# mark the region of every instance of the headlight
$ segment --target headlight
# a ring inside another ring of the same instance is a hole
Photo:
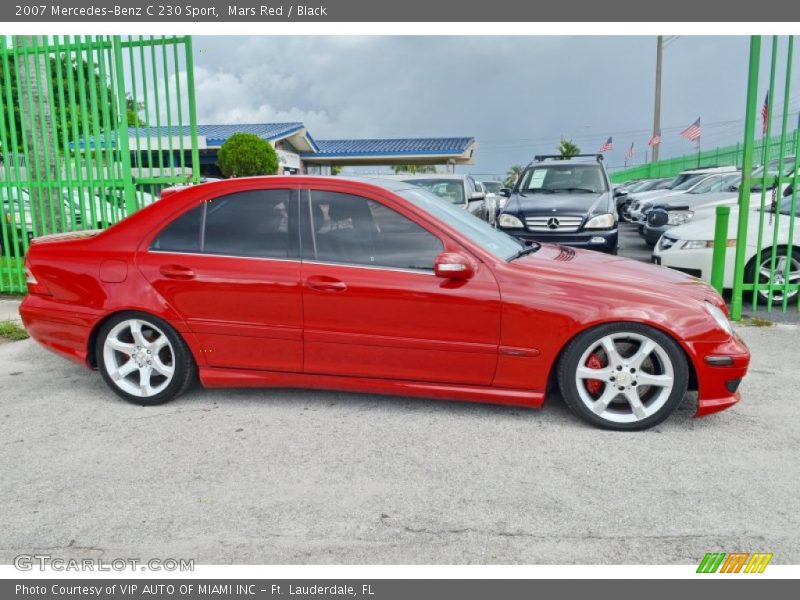
[[[705,248],[713,249],[714,245],[714,240],[687,240],[689,241],[684,241],[680,247],[682,249],[692,250],[697,249],[707,249]],[[729,248],[735,247],[737,239],[728,239],[726,246]]]
[[[733,329],[727,317],[721,309],[707,301],[705,303],[705,307],[708,312],[714,319],[720,327],[722,329],[732,336],[733,332]]]
[[[672,211],[668,213],[668,218],[667,225],[679,225],[684,224],[688,222],[692,219],[693,215],[693,211]]]
[[[523,228],[524,226],[523,222],[515,216],[510,214],[503,213],[499,216],[498,225],[503,228]]]
[[[606,229],[610,228],[614,226],[616,222],[612,214],[602,214],[591,218],[585,225],[585,229]]]

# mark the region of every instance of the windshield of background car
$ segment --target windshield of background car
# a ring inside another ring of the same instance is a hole
[[[477,245],[503,260],[507,260],[514,256],[523,248],[523,244],[515,238],[496,229],[484,221],[464,210],[443,202],[436,196],[423,189],[410,188],[395,193],[456,230]]]
[[[485,189],[488,193],[498,194],[502,187],[500,182],[490,181],[488,182],[482,182]]]
[[[523,174],[517,191],[523,194],[582,193],[600,194],[607,191],[607,186],[602,168],[597,164],[581,165],[570,164],[562,165],[547,165],[529,167]]]
[[[432,179],[412,179],[406,180],[406,182],[419,186],[431,192],[440,198],[444,199],[453,204],[460,205],[466,202],[464,191],[464,185],[460,179]]]
[[[689,193],[694,194],[703,194],[717,191],[723,187],[730,178],[723,176],[712,176],[702,180],[689,190]]]
[[[766,190],[772,190],[775,186],[775,182],[771,179],[778,176],[778,171],[779,159],[774,159],[767,165],[767,175],[768,179],[765,186]],[[784,163],[783,175],[787,176],[792,174],[795,168],[795,157],[784,157]],[[754,169],[752,177],[755,180],[765,177],[764,172],[764,166]],[[761,182],[755,181],[751,187],[751,191],[757,192],[762,190]]]
[[[673,181],[669,179],[665,179],[657,182],[653,188],[650,189],[657,190],[668,189],[672,182]]]
[[[672,188],[673,190],[678,191],[685,191],[689,189],[704,179],[709,176],[706,174],[697,174],[689,176],[681,183]]]

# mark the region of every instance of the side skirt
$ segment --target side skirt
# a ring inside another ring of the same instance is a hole
[[[199,371],[200,381],[204,387],[249,387],[304,388],[418,397],[473,402],[481,402],[531,408],[539,408],[543,405],[545,398],[544,392],[483,386],[477,386],[363,378],[328,375],[265,371],[258,371],[201,367]]]

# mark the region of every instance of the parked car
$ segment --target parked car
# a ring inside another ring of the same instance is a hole
[[[487,196],[487,198],[494,206],[494,217],[493,222],[496,222],[497,215],[504,206],[507,199],[507,196],[502,195],[503,185],[500,181],[491,180],[489,181],[482,181],[480,182]]]
[[[735,206],[738,202],[738,190],[742,177],[738,174],[733,174],[718,191],[696,197],[696,202],[688,195],[679,198],[674,204],[670,203],[661,208],[652,210],[647,216],[647,221],[644,227],[644,234],[648,244],[655,245],[662,234],[675,226],[685,224],[691,221],[696,213],[710,215],[701,209],[714,209],[720,205]],[[750,203],[752,207],[760,206],[762,193],[760,180],[764,178],[764,167],[759,167],[754,170],[752,175],[754,182],[751,186]],[[783,160],[783,175],[787,177],[792,175],[795,165],[795,156],[786,156]],[[767,166],[767,179],[777,176],[779,159],[773,159]],[[771,197],[777,185],[774,181],[770,181],[765,188],[765,200]],[[781,187],[781,194],[785,195],[789,187],[785,182]]]
[[[498,219],[498,227],[524,241],[550,242],[602,251],[615,254],[618,247],[618,226],[615,201],[601,155],[584,155],[565,160],[558,156],[538,156],[524,169]]]
[[[668,196],[659,200],[652,206],[643,208],[640,220],[642,235],[649,246],[654,246],[662,234],[668,229],[676,225],[684,223],[691,219],[694,209],[711,204],[735,202],[738,197],[738,191],[741,180],[741,173],[736,173],[729,175],[722,175],[710,176],[677,197]]]
[[[643,192],[663,189],[670,184],[673,178],[666,178],[662,179],[655,179],[636,182],[631,185],[619,189],[619,193],[615,193],[618,217],[620,221],[628,221],[627,213],[629,206],[632,201],[631,194]]]
[[[739,169],[733,166],[728,166],[724,167],[711,167],[688,169],[680,173],[676,176],[665,186],[659,189],[631,194],[630,199],[631,201],[625,217],[629,220],[638,220],[638,214],[632,214],[639,209],[639,203],[655,199],[676,192],[685,191],[705,177],[717,174],[730,174],[735,172]]]
[[[464,209],[486,222],[494,223],[496,211],[491,200],[487,200],[487,195],[471,176],[458,174],[421,174],[419,175],[405,175],[389,176],[392,178],[419,186],[454,205]]]
[[[548,244],[525,245],[418,186],[388,180],[295,176],[233,179],[185,189],[166,202],[156,202],[108,230],[48,236],[34,241],[26,259],[28,293],[19,310],[30,336],[57,353],[99,371],[110,388],[125,400],[144,405],[164,403],[184,391],[198,377],[205,386],[302,387],[459,399],[541,408],[550,382],[556,380],[569,407],[588,422],[607,429],[640,430],[662,422],[683,400],[687,387],[698,384],[698,417],[725,409],[738,401],[737,388],[749,365],[749,352],[728,323],[724,301],[712,288],[682,274],[625,259]]]
[[[2,201],[2,213],[6,223],[0,223],[0,227],[5,233],[5,241],[0,231],[0,255],[11,255],[15,237],[16,237],[16,253],[20,255],[24,254],[26,245],[24,239],[30,240],[34,237],[34,233],[41,234],[34,228],[32,205],[33,201],[28,190],[23,188],[0,185],[0,197]],[[81,222],[81,216],[71,198],[71,193],[62,190],[61,196],[62,206],[53,209],[59,211],[58,218],[63,218],[61,226],[66,230],[78,228]]]
[[[729,174],[721,174],[701,175],[689,178],[685,182],[666,194],[639,202],[637,211],[631,210],[630,213],[632,220],[637,226],[638,233],[644,236],[644,227],[648,213],[655,206],[662,206],[667,204],[681,202],[689,193],[700,194],[705,194],[715,189],[726,186],[726,178],[732,175],[738,178],[742,177],[736,170]]]
[[[788,299],[794,299],[798,293],[796,285],[800,283],[800,211],[796,211],[793,220],[791,212],[792,196],[791,188],[787,188],[778,205],[777,215],[769,202],[765,207],[763,213],[758,203],[748,211],[748,231],[746,243],[744,282],[754,283],[757,276],[760,286],[758,294],[763,301],[767,301],[771,295],[773,302],[782,302],[785,294]],[[678,226],[663,234],[653,252],[653,262],[710,282],[716,221],[715,216],[715,207],[698,210],[690,223]],[[734,264],[739,210],[738,206],[733,205],[730,212],[724,279],[723,284],[726,289],[733,288]],[[776,254],[775,263],[777,277],[771,292],[768,285],[771,271],[773,248]],[[758,240],[759,227],[763,220],[762,248],[759,253]],[[784,283],[794,286],[786,291]]]

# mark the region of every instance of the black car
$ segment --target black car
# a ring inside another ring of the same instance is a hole
[[[618,245],[618,221],[615,201],[610,183],[602,161],[602,155],[581,155],[563,160],[560,156],[538,156],[525,169],[512,190],[506,193],[508,200],[498,218],[498,228],[524,241],[549,242],[590,249],[616,254]]]

